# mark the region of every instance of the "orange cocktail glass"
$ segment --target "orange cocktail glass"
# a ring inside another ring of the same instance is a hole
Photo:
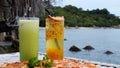
[[[50,59],[57,60],[62,60],[64,56],[64,17],[63,16],[59,17],[53,17],[49,16],[46,20],[46,52]]]

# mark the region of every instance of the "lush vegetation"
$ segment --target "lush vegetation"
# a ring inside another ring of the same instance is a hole
[[[76,26],[91,27],[95,26],[100,27],[110,27],[120,25],[120,18],[114,15],[115,14],[110,14],[110,12],[106,9],[105,8],[103,9],[87,10],[86,11],[81,8],[77,8],[77,7],[70,5],[68,5],[64,7],[53,7],[52,10],[52,15],[57,16],[64,16],[65,18],[65,26],[69,26],[73,27]]]

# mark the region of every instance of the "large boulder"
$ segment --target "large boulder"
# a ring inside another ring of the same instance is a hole
[[[113,54],[113,52],[109,51],[105,51],[107,52],[103,52],[108,55]]]
[[[82,50],[74,45],[73,45],[69,48],[69,51],[77,52]]]
[[[90,45],[85,46],[83,49],[86,50],[94,50],[96,48],[94,48]]]

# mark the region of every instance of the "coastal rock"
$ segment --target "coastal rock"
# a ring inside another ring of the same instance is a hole
[[[69,50],[70,51],[77,52],[82,50],[74,45],[72,45]]]
[[[103,52],[108,55],[113,54],[113,52],[109,51],[105,51],[107,52]]]
[[[65,39],[64,37],[64,41],[67,41],[66,37]]]
[[[85,46],[83,49],[86,50],[94,50],[94,48],[90,45]]]

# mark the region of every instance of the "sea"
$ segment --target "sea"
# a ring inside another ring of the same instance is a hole
[[[82,28],[65,28],[64,33],[64,39],[65,37],[66,41],[64,41],[64,56],[66,57],[70,57],[80,59],[84,59],[90,61],[102,62],[105,63],[120,64],[120,29],[112,28],[86,28],[80,27]],[[39,52],[46,53],[45,35],[45,28],[40,28],[39,35]],[[73,45],[74,45],[81,49],[81,51],[79,52],[73,52],[69,51],[69,48]],[[88,45],[90,45],[96,49],[89,51],[83,49],[83,48]],[[110,51],[114,53],[112,54],[108,54],[110,55],[105,54],[106,51]]]

